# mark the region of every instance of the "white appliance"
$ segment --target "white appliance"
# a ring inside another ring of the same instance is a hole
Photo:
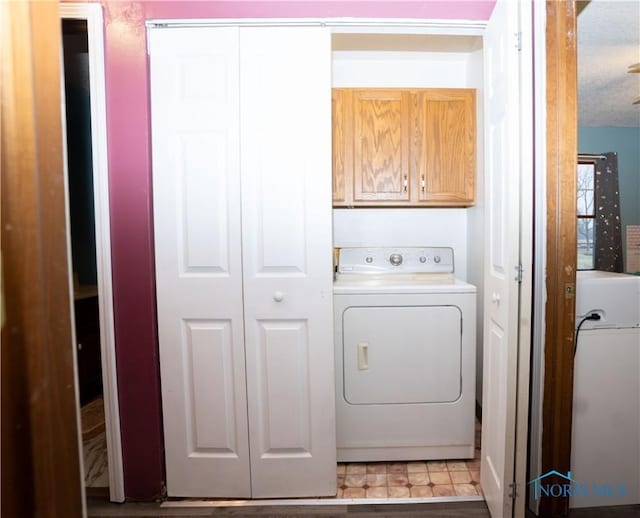
[[[578,271],[577,276],[576,305],[576,325],[585,317],[595,313],[601,317],[598,321],[586,320],[579,331],[574,366],[574,377],[571,475],[575,482],[585,489],[571,499],[571,508],[640,503],[640,277],[624,274],[595,271]]]
[[[415,247],[411,248],[340,248],[334,292],[336,384],[337,455],[339,461],[369,461],[470,458],[474,456],[475,385],[475,325],[476,287],[454,278],[454,257],[452,248]]]

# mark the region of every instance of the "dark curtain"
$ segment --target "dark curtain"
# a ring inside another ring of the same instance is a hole
[[[622,236],[620,215],[619,198],[618,166],[617,153],[613,152],[603,153],[606,158],[597,161],[596,166],[595,189],[596,198],[595,203],[595,270],[618,272],[623,272]]]

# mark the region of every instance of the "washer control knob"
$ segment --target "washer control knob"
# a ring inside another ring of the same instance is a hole
[[[373,258],[371,256],[367,256],[365,259],[366,263],[370,263],[369,264],[373,262]]]
[[[427,260],[425,256],[420,256],[419,260],[421,264],[422,263],[425,263]]]
[[[401,254],[395,253],[394,253],[390,255],[389,259],[390,263],[394,266],[398,266],[403,263],[403,258]]]
[[[433,259],[436,264],[440,263],[441,261],[441,260],[440,256],[435,255]]]

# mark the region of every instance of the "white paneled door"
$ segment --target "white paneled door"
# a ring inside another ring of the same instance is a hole
[[[513,506],[511,483],[515,480],[514,457],[516,434],[516,408],[518,360],[519,284],[516,278],[519,259],[521,148],[521,135],[529,117],[521,117],[521,113],[530,108],[522,104],[521,90],[528,87],[520,83],[519,27],[520,3],[509,0],[498,0],[486,30],[484,41],[485,59],[486,187],[486,227],[488,233],[485,248],[485,286],[483,405],[481,471],[482,488],[492,517],[512,516]]]
[[[336,464],[333,356],[331,197],[331,34],[324,28],[274,27],[240,28],[243,257],[248,401],[251,455],[252,492],[254,497],[332,495],[336,493],[335,474]]]
[[[168,495],[175,496],[250,497],[250,484],[242,297],[239,112],[239,28],[200,28],[194,29],[154,29],[149,32],[152,128],[154,216],[158,324]]]
[[[330,495],[335,493],[335,444],[332,309],[330,35],[323,27],[195,27],[150,29],[150,42],[154,207],[159,333],[168,493],[172,496],[228,497],[277,497]]]

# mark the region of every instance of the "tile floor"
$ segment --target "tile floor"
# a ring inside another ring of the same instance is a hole
[[[463,461],[436,461],[385,463],[359,463],[339,464],[337,479],[338,489],[337,498],[416,498],[462,496],[481,496],[479,459]]]
[[[476,421],[476,439],[475,458],[471,460],[450,460],[398,462],[348,463],[337,463],[337,498],[356,499],[452,497],[457,496],[483,496],[480,484],[480,423]],[[83,443],[86,487],[96,488],[108,486],[108,469],[105,431],[84,438]]]
[[[476,421],[476,439],[475,458],[471,460],[449,460],[406,462],[344,463],[339,463],[337,469],[337,498],[418,498],[464,496],[483,496],[480,484],[480,423]]]

